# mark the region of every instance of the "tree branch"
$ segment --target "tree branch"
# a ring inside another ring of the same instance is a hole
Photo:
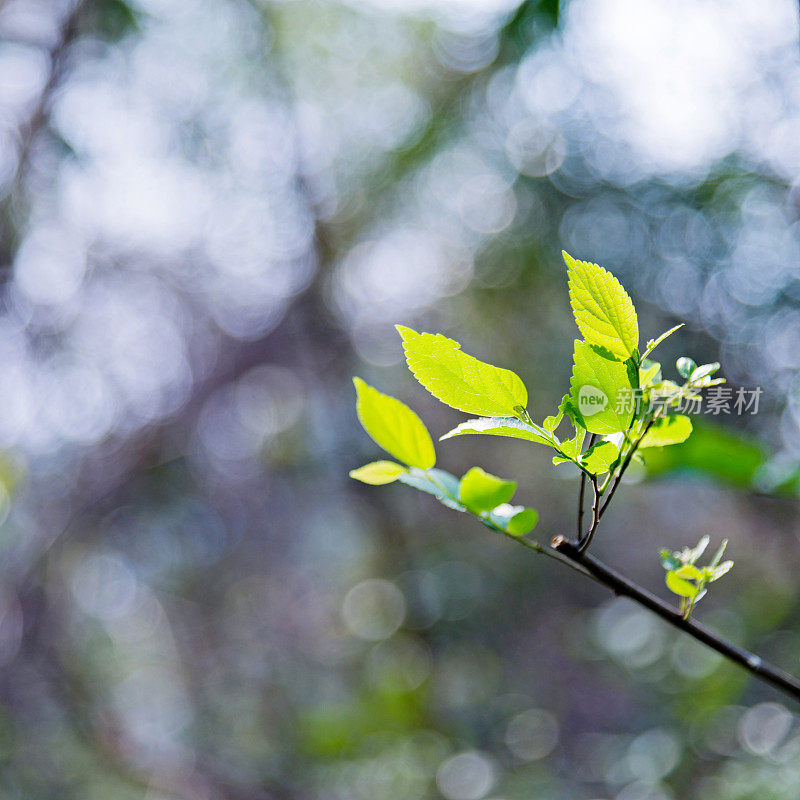
[[[770,684],[794,699],[800,702],[800,680],[762,660],[759,656],[733,644],[696,621],[684,619],[678,610],[598,560],[588,552],[582,551],[566,538],[558,535],[552,542],[552,549],[588,572],[595,581],[604,585],[617,595],[628,597],[675,627],[716,651],[729,660],[739,665],[761,680]]]

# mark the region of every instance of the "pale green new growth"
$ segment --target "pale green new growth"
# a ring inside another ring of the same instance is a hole
[[[552,440],[545,430],[538,429],[513,417],[485,417],[466,421],[460,424],[452,430],[440,437],[440,442],[456,436],[475,434],[501,436],[522,439],[547,445],[552,445]]]
[[[691,435],[693,427],[691,421],[687,416],[677,414],[660,418],[655,421],[639,445],[640,449],[645,448],[665,446],[684,442]]]
[[[668,588],[682,598],[681,608],[685,618],[688,619],[694,607],[706,593],[705,586],[726,574],[733,565],[733,561],[720,562],[728,542],[727,538],[722,542],[709,565],[705,567],[698,567],[696,562],[705,551],[711,539],[705,534],[694,548],[685,548],[681,551],[671,552],[662,548],[660,555],[662,565],[666,570],[665,581]]]
[[[408,366],[418,381],[435,397],[449,406],[471,414],[500,417],[519,416],[519,408],[524,410],[527,404],[527,391],[521,379],[513,372],[481,361],[461,351],[460,344],[439,334],[419,333],[398,324],[397,329],[401,336]]]
[[[601,474],[608,471],[611,465],[615,463],[619,456],[619,449],[616,444],[610,441],[602,441],[595,444],[587,450],[582,459],[582,463],[589,472],[593,474]]]
[[[642,356],[643,359],[648,357],[649,354],[660,344],[667,338],[685,325],[681,323],[663,333],[655,339],[648,340],[646,349]]]
[[[415,412],[397,399],[382,393],[370,386],[360,378],[353,378],[357,393],[357,412],[362,425],[366,431],[377,444],[400,461],[410,466],[425,469],[433,467],[436,460],[433,442],[425,426]]]
[[[625,360],[633,355],[638,345],[639,336],[637,316],[632,301],[619,282],[611,273],[596,264],[576,260],[566,252],[561,251],[568,268],[570,301],[578,327],[586,341],[603,347],[620,359]]]
[[[624,364],[604,358],[585,342],[575,339],[570,399],[572,404],[580,410],[583,417],[584,426],[587,431],[600,434],[609,434],[626,430],[632,418],[632,403],[626,403],[625,393],[630,393],[631,389],[627,370]],[[580,394],[582,389],[586,393],[586,387],[592,387],[603,393],[607,400],[605,407],[589,416],[580,409]]]
[[[473,467],[462,478],[459,490],[459,501],[470,510],[476,513],[488,511],[509,502],[515,492],[517,484],[514,482],[506,481],[488,473],[479,467]]]
[[[372,485],[384,485],[393,482],[398,478],[400,474],[407,472],[407,469],[401,465],[387,460],[379,460],[350,471],[349,476],[364,483]]]

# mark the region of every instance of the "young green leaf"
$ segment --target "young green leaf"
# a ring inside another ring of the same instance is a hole
[[[416,378],[431,394],[442,402],[464,412],[485,416],[509,417],[518,415],[517,407],[527,407],[527,390],[520,378],[513,372],[481,361],[461,351],[460,344],[439,334],[419,333],[398,324],[397,329],[401,336],[408,366]]]
[[[670,571],[666,573],[666,584],[671,591],[682,597],[690,598],[695,598],[698,593],[698,587],[689,581],[678,576],[677,571]]]
[[[549,416],[544,419],[542,425],[543,428],[550,433],[553,433],[559,426],[563,418],[565,413],[563,409],[560,406],[558,412],[554,415]],[[568,399],[566,395],[564,399]]]
[[[399,400],[384,394],[369,385],[360,378],[354,377],[353,381],[357,392],[357,411],[360,422],[366,431],[377,444],[400,461],[410,466],[425,469],[433,467],[436,459],[433,442],[425,426],[415,412]]]
[[[495,525],[510,534],[516,536],[523,536],[530,532],[536,525],[538,521],[538,512],[534,509],[505,504],[503,504],[489,512],[488,519]]]
[[[607,441],[600,441],[591,446],[582,457],[581,462],[588,471],[596,475],[601,474],[608,471],[612,464],[616,461],[619,456],[619,449],[613,442]]]
[[[683,550],[682,557],[685,564],[694,564],[706,550],[710,541],[710,536],[706,534],[707,535],[702,536],[697,545],[693,548]]]
[[[513,417],[485,417],[466,421],[444,435],[440,437],[440,441],[457,436],[473,434],[502,436],[522,439],[547,445],[552,445],[551,440],[543,435],[546,431],[538,431],[536,427],[531,426]]]
[[[423,470],[412,468],[407,472],[398,475],[398,481],[434,496],[443,504],[452,509],[460,511],[466,511],[465,507],[458,501],[459,481],[455,476],[443,470],[435,469]]]
[[[579,409],[586,430],[594,433],[607,434],[627,430],[632,417],[633,403],[626,402],[625,392],[632,393],[625,364],[606,359],[599,355],[583,341],[575,340],[570,400],[571,405]]]
[[[640,448],[660,447],[684,442],[692,434],[692,423],[688,416],[676,414],[657,419],[641,441]]]
[[[472,512],[478,514],[484,511],[488,511],[509,502],[515,491],[517,486],[516,482],[506,481],[488,473],[478,467],[472,467],[461,479],[458,498],[461,503]]]
[[[684,323],[680,323],[662,334],[655,339],[648,340],[646,349],[642,358],[646,358],[658,345],[682,327],[683,327]]]
[[[712,566],[707,568],[710,572],[709,581],[715,581],[726,574],[733,567],[734,563],[731,559],[727,561],[723,562],[717,566]]]
[[[585,432],[585,423],[577,405],[573,403],[569,395],[565,394],[558,409],[560,415],[566,415],[569,419],[576,430],[583,429]]]
[[[717,361],[711,363],[702,365],[695,368],[688,377],[691,383],[696,383],[700,382],[709,377],[720,369],[720,365]]]
[[[676,369],[681,376],[688,379],[693,372],[697,369],[697,365],[691,358],[683,356],[677,359],[676,364]]]
[[[702,571],[693,564],[686,564],[675,570],[675,575],[679,578],[698,581],[704,578]]]
[[[651,384],[660,380],[661,374],[661,366],[659,362],[643,360],[639,372],[639,383],[641,387],[646,388]]]
[[[676,554],[666,548],[662,548],[659,552],[660,561],[663,567],[668,570],[676,570],[681,566],[681,562]]]
[[[632,301],[617,279],[602,267],[592,263],[579,261],[561,251],[568,268],[570,301],[577,324],[586,341],[606,348],[622,361],[631,356],[638,345],[639,334],[637,317]]]
[[[400,474],[407,472],[407,469],[401,465],[387,460],[379,460],[350,471],[349,476],[364,483],[372,485],[383,485],[396,481]]]
[[[710,563],[709,567],[715,568],[720,562],[728,544],[728,540],[726,537],[722,542],[716,552]]]
[[[576,430],[576,436],[559,444],[559,449],[564,455],[554,456],[552,460],[553,464],[556,465],[569,461],[577,461],[580,455],[583,443],[586,433],[584,429],[580,428]]]

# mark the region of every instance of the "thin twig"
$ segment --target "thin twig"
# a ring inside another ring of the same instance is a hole
[[[591,481],[593,493],[592,516],[592,522],[590,528],[585,537],[581,538],[578,543],[578,548],[581,553],[587,550],[597,530],[600,519],[600,500],[601,496],[596,475],[591,475]]]
[[[675,627],[715,650],[729,660],[741,666],[752,674],[782,691],[800,702],[800,680],[765,661],[757,655],[728,641],[696,621],[684,618],[679,611],[601,562],[587,552],[581,552],[574,544],[564,537],[559,536],[552,541],[552,548],[572,562],[585,568],[597,582],[604,585],[617,595],[628,597]]]
[[[628,453],[615,478],[606,497],[599,510],[598,519],[602,517],[606,509],[610,503],[625,471],[629,465],[636,451],[651,427],[655,421],[655,415],[647,424],[642,434],[634,444]]]
[[[581,470],[580,477],[579,500],[578,510],[577,529],[577,539],[580,540],[583,535],[584,498],[586,478],[587,473],[582,471]],[[591,447],[595,440],[596,434],[592,433],[590,437],[587,449]]]

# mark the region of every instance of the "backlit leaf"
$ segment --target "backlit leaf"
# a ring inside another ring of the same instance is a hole
[[[398,475],[398,481],[432,495],[447,507],[460,511],[466,511],[465,507],[458,501],[459,481],[456,477],[445,471],[437,469],[430,469],[426,471],[413,468],[407,472]]]
[[[538,512],[534,509],[514,505],[504,504],[491,511],[488,516],[489,520],[498,527],[515,536],[523,536],[531,531],[538,522]]]
[[[602,441],[596,443],[586,451],[581,460],[582,464],[590,472],[597,475],[608,471],[611,465],[616,461],[619,456],[619,449],[615,444],[609,441]]]
[[[689,581],[679,577],[674,571],[666,572],[666,584],[670,590],[681,597],[694,598],[698,592],[698,587]]]
[[[394,482],[398,478],[400,474],[407,472],[407,469],[401,465],[387,460],[379,460],[350,471],[349,476],[364,483],[375,485],[382,485]]]
[[[506,481],[488,473],[479,467],[473,467],[461,479],[458,498],[460,502],[472,512],[477,513],[490,510],[509,502],[515,491],[517,484],[510,481]]]
[[[383,394],[356,376],[353,380],[357,393],[357,413],[362,425],[366,431],[377,444],[400,461],[410,466],[426,469],[433,467],[436,459],[433,442],[425,426],[415,412],[399,400]]]
[[[409,328],[398,325],[397,329],[401,336],[408,366],[418,381],[435,397],[444,403],[464,412],[486,416],[508,417],[517,415],[517,407],[527,407],[527,391],[521,379],[513,372],[481,361],[461,351],[459,343],[440,334],[418,333]]]
[[[626,430],[630,423],[633,411],[632,392],[625,364],[605,359],[580,340],[575,340],[570,403],[579,409],[585,428],[590,432],[608,434]]]
[[[544,431],[538,433],[536,428],[513,417],[485,417],[469,420],[460,424],[454,429],[442,436],[439,440],[444,440],[457,436],[473,434],[502,436],[522,439],[548,445],[552,443],[543,435]]]
[[[608,349],[617,357],[624,360],[631,356],[638,345],[639,334],[637,317],[632,301],[619,282],[611,273],[596,264],[576,260],[565,252],[561,252],[568,267],[570,301],[577,325],[586,341]]]
[[[692,434],[692,423],[690,418],[684,415],[675,414],[657,419],[645,435],[641,443],[640,448],[658,447],[682,443]]]

